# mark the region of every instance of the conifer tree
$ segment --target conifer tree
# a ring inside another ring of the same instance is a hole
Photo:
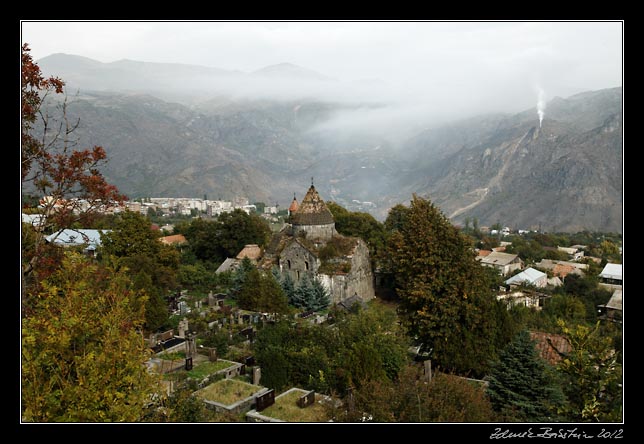
[[[315,277],[312,282],[311,291],[310,297],[307,304],[307,309],[316,311],[326,309],[330,304],[330,299],[329,294],[327,290],[321,282]]]
[[[557,420],[557,407],[561,406],[563,401],[563,394],[553,371],[546,362],[542,360],[537,351],[528,331],[522,329],[501,353],[498,361],[493,364],[489,379],[487,392],[493,407],[509,421],[528,422],[549,422]]]

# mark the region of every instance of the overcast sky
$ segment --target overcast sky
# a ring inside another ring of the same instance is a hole
[[[622,85],[623,22],[611,22],[195,22],[22,22],[22,41],[29,43],[35,60],[54,53],[65,53],[85,56],[103,62],[127,59],[142,61],[191,64],[250,72],[272,64],[290,62],[344,82],[368,79],[383,81],[398,96],[413,97],[425,103],[452,104],[452,111],[520,111],[537,104],[540,89],[547,101],[556,96],[565,97],[584,90],[594,90]]]

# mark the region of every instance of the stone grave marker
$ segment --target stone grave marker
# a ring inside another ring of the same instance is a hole
[[[315,391],[311,391],[297,399],[297,403],[298,407],[303,408],[304,408],[315,403]]]
[[[261,374],[261,368],[259,367],[253,367],[252,373],[253,385],[258,385],[260,384]]]
[[[271,405],[275,403],[275,389],[270,389],[270,390],[261,395],[256,397],[256,409],[258,412],[263,410]]]

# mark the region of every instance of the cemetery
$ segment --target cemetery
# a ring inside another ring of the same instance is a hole
[[[251,384],[235,378],[229,379],[222,379],[194,392],[194,395],[204,400],[208,407],[218,412],[222,412],[241,413],[250,409],[256,402],[256,397],[270,390],[261,386]]]
[[[256,409],[249,411],[246,415],[247,420],[251,422],[327,422],[331,421],[326,404],[330,402],[330,398],[312,391],[305,390],[298,388],[292,388],[275,397],[272,403],[260,410],[260,402],[257,403]]]

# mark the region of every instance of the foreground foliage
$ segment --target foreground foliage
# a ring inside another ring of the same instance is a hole
[[[27,422],[109,422],[138,421],[157,386],[157,381],[147,370],[144,363],[149,353],[140,331],[143,324],[145,297],[134,289],[126,273],[92,263],[80,255],[69,253],[63,261],[62,268],[43,283],[41,292],[34,296],[33,314],[22,321],[22,419]]]

